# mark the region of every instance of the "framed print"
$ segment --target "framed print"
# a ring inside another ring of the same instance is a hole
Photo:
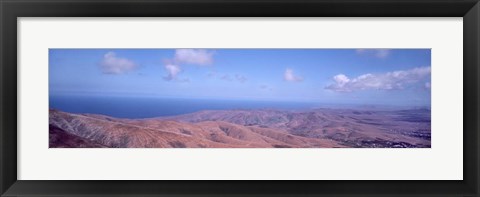
[[[98,195],[103,196],[130,195],[177,196],[271,196],[282,195],[303,196],[478,196],[478,35],[479,6],[477,1],[300,1],[146,1],[40,1],[1,1],[2,36],[1,165],[0,190],[2,196]]]
[[[276,148],[431,148],[431,143],[431,56],[431,49],[123,49],[49,49],[49,148]],[[350,67],[359,62],[368,62],[373,69],[365,68],[365,74],[350,78],[344,74],[336,74],[332,76],[321,76],[322,72],[333,73],[343,71],[347,73]],[[159,67],[156,63],[148,66],[149,62],[157,62],[158,56],[163,56],[165,63]],[[325,77],[331,82],[323,87],[326,91],[317,90],[316,84],[325,83]],[[376,72],[387,64],[392,66],[383,72],[372,74],[368,72]],[[132,88],[126,88],[124,84],[116,86],[117,81],[128,83]],[[281,68],[274,66],[288,63],[293,66]],[[398,61],[402,61],[412,67],[400,66]],[[158,84],[159,88],[144,86],[148,84]],[[91,63],[91,59],[99,58],[100,63]],[[162,77],[147,73],[165,73]],[[127,60],[122,54],[132,57]],[[392,58],[394,53],[399,59]],[[339,65],[348,65],[343,69]],[[254,60],[246,61],[253,56]]]

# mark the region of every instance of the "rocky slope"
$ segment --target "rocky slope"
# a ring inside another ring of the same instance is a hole
[[[145,119],[122,119],[94,114],[73,114],[50,109],[49,121],[50,125],[50,147],[104,147],[137,148],[256,148],[286,147],[300,148],[323,147],[327,148],[336,147],[391,147],[395,148],[430,147],[430,110],[421,109],[417,110],[383,111],[353,110],[345,109],[316,109],[318,110],[300,111],[255,110],[232,110],[204,111],[177,116]]]
[[[352,147],[430,147],[430,110],[422,109],[390,111],[377,111],[342,109],[316,109],[318,110],[300,111],[253,110],[234,110],[204,111],[161,119],[192,123],[207,121],[223,121],[245,126],[252,126],[264,128],[271,128],[285,131],[292,135],[318,139],[330,139],[347,146]]]
[[[51,140],[56,138],[50,138],[50,147],[96,147],[95,144],[99,147],[140,148],[242,148],[270,148],[275,147],[279,148],[334,147],[346,147],[331,139],[311,138],[293,135],[282,129],[270,128],[263,128],[257,125],[241,125],[219,120],[217,121],[204,121],[192,123],[172,120],[154,119],[143,119],[139,120],[119,119],[101,115],[79,114],[73,114],[54,110],[50,110],[49,120],[51,133],[55,131],[55,135],[61,135],[68,136],[73,139],[81,139],[89,144],[81,145],[77,144],[65,145],[60,145],[59,140]]]
[[[49,147],[52,148],[103,148],[107,146],[102,145],[90,140],[71,134],[53,125],[49,125]]]

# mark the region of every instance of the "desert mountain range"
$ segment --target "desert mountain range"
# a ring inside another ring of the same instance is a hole
[[[430,147],[430,110],[426,109],[378,111],[341,109],[320,109],[301,111],[275,110],[219,110],[203,111],[176,116],[141,119],[124,119],[95,114],[77,114],[49,109],[49,144],[51,148],[183,148],[342,148],[349,147],[384,148],[388,147],[395,148]]]

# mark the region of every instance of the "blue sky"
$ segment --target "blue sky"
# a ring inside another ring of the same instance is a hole
[[[331,104],[352,104],[418,106],[430,106],[431,54],[430,49],[49,49],[49,95],[115,96],[146,97],[193,98],[210,99],[317,102]]]

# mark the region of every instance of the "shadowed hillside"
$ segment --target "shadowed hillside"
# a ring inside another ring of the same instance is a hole
[[[332,140],[308,138],[289,134],[285,131],[254,126],[244,126],[221,121],[205,121],[197,123],[185,123],[176,121],[147,119],[143,120],[136,120],[118,119],[105,116],[82,114],[72,114],[54,110],[50,110],[50,123],[55,130],[61,131],[65,134],[76,136],[107,147],[134,148],[216,148],[240,147],[245,148],[262,148],[282,147],[286,148],[315,147],[345,147]],[[57,147],[51,140],[50,147]]]
[[[63,130],[55,126],[51,125],[49,127],[49,147],[52,148],[101,148],[106,147],[93,141],[74,135]]]
[[[341,147],[390,147],[397,148],[430,147],[430,111],[422,109],[416,110],[385,111],[352,110],[346,109],[319,109],[306,111],[252,110],[232,110],[204,111],[177,116],[145,119],[120,119],[101,115],[89,114],[73,114],[50,109],[51,137],[53,129],[55,135],[67,135],[74,139],[78,138],[85,141],[85,145],[80,145],[82,141],[69,146],[59,146],[59,140],[54,141],[50,140],[50,147],[95,147],[95,145],[107,147],[158,148],[302,148],[320,147],[324,148]]]

